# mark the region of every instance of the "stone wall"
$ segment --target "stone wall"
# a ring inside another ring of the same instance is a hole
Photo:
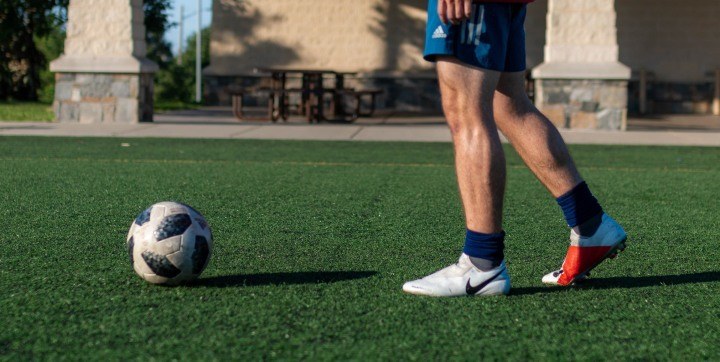
[[[442,114],[442,107],[437,77],[433,75],[426,76],[404,77],[375,77],[359,78],[354,81],[355,86],[360,89],[366,88],[381,89],[385,92],[377,98],[377,107],[381,109],[391,109],[394,111],[405,111]]]
[[[651,73],[646,86],[646,103],[645,114],[708,114],[713,113],[713,107],[714,97],[716,90],[712,80],[698,82],[684,81],[665,81],[657,80]],[[637,115],[641,114],[640,97],[641,88],[639,78],[640,77],[636,77],[629,82],[628,92],[629,96],[628,107],[629,114]]]
[[[132,123],[152,120],[153,106],[153,73],[158,69],[156,64],[145,57],[146,53],[143,0],[70,0],[68,8],[68,20],[64,51],[61,57],[51,62],[50,70],[56,73],[56,86],[54,108],[57,122],[99,123],[106,122]]]
[[[559,128],[617,130],[625,130],[627,115],[626,105],[627,97],[627,81],[603,80],[541,80],[536,82],[539,98],[535,101],[539,109]]]
[[[373,76],[352,78],[346,79],[345,86],[357,89],[382,89],[384,93],[377,97],[376,103],[377,109],[391,109],[397,111],[426,112],[440,114],[442,110],[439,91],[436,77],[432,73],[422,76],[409,77]],[[204,76],[204,96],[208,104],[228,106],[231,104],[231,91],[260,86],[261,77],[256,76]],[[246,105],[257,105],[262,103],[265,99],[246,98]]]
[[[628,92],[627,88],[632,71],[617,60],[619,52],[617,42],[615,0],[549,0],[548,4],[546,45],[543,64],[533,69],[532,74],[535,79],[535,104],[558,128],[568,128],[622,130],[626,128]]]
[[[151,122],[153,113],[153,81],[152,74],[109,74],[87,73],[56,73],[55,98],[53,106],[57,121],[62,122],[96,123],[115,122],[124,123]]]

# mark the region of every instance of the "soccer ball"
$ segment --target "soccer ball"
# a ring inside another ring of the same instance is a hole
[[[153,284],[175,285],[195,279],[200,275],[207,265],[211,256],[212,244],[212,234],[208,224],[202,215],[190,206],[174,202],[160,202],[151,206],[139,214],[130,227],[127,238],[127,248],[130,260],[134,270],[140,277]]]

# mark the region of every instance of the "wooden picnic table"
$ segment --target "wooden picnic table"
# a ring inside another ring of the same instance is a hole
[[[233,96],[233,108],[236,115],[239,119],[266,119],[262,118],[244,116],[242,109],[242,95],[248,92],[252,93],[263,92],[269,94],[268,101],[268,117],[273,121],[280,119],[287,120],[291,112],[290,95],[295,94],[299,96],[300,101],[297,105],[297,113],[305,116],[310,123],[314,122],[329,121],[325,116],[325,96],[330,95],[330,107],[333,113],[332,121],[339,121],[352,122],[360,116],[367,116],[373,113],[375,105],[375,96],[383,91],[377,90],[364,90],[358,91],[352,88],[346,88],[345,83],[346,76],[356,75],[356,72],[343,72],[327,69],[269,68],[264,67],[254,68],[254,73],[265,75],[264,82],[268,86],[239,92],[239,97]],[[365,96],[371,96],[371,112],[360,112],[361,98]],[[355,98],[355,106],[352,112],[346,112],[344,100],[348,95]],[[289,81],[300,80],[300,87],[289,87]],[[326,86],[325,80],[333,80],[332,86]]]
[[[341,91],[348,91],[345,87],[345,76],[357,74],[352,72],[339,72],[334,70],[324,69],[273,68],[260,67],[255,69],[256,73],[270,74],[271,86],[275,91],[281,91],[283,100],[279,102],[278,107],[283,119],[287,119],[289,112],[287,98],[291,93],[299,93],[301,98],[300,109],[305,115],[309,122],[318,122],[326,120],[324,109],[324,95],[330,94],[333,100],[332,105],[334,117],[343,119],[347,116],[343,106]],[[288,79],[293,77],[301,78],[301,88],[288,88]],[[328,78],[334,79],[334,85],[326,88],[324,80]]]

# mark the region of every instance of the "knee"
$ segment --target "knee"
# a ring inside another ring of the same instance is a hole
[[[457,107],[458,108],[446,109],[445,114],[447,123],[451,134],[454,139],[460,138],[467,139],[473,139],[478,137],[482,130],[481,121],[478,119],[479,115],[467,110]]]
[[[451,133],[453,137],[460,133],[462,130],[466,129],[465,124],[462,119],[466,118],[461,109],[454,104],[450,106],[446,104],[443,108],[447,124]]]
[[[494,103],[494,109],[496,118],[501,121],[510,120],[521,120],[525,118],[529,115],[537,111],[537,110],[527,97],[519,98],[515,98],[497,97]]]
[[[449,129],[453,138],[477,138],[485,129],[484,122],[492,122],[492,116],[485,116],[483,111],[475,102],[471,102],[460,95],[456,97],[443,97],[443,108]]]

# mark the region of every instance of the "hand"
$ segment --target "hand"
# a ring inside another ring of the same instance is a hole
[[[438,0],[438,14],[442,22],[446,25],[449,21],[453,24],[457,24],[471,17],[472,11],[472,0]]]

